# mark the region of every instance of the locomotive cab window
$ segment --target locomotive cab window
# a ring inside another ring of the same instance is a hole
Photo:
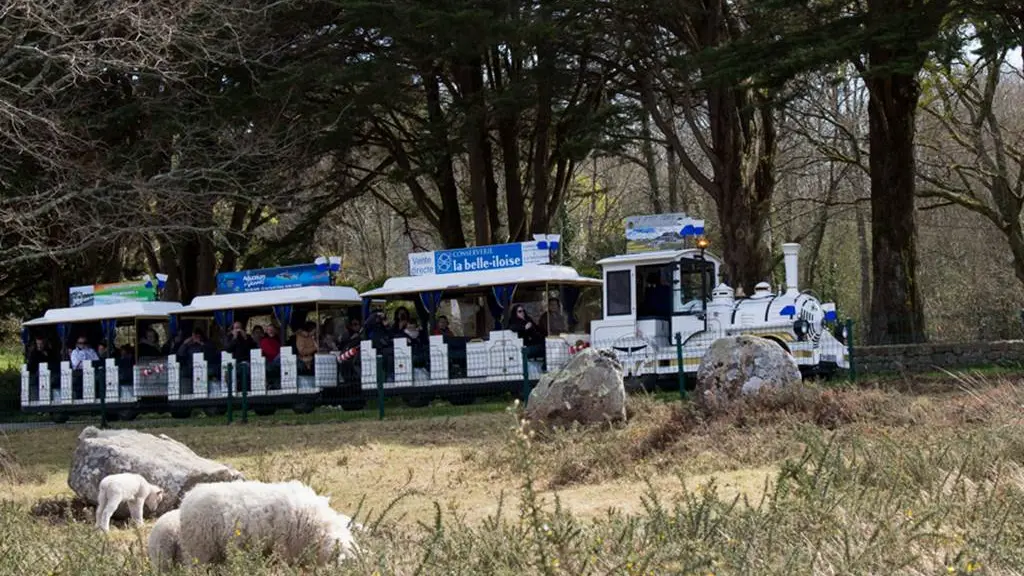
[[[662,265],[637,266],[636,270],[638,319],[647,318],[657,318],[668,319],[671,315],[673,310],[672,301],[673,271],[675,264]]]
[[[606,277],[607,311],[608,316],[615,316],[630,315],[632,311],[631,298],[631,283],[629,270],[607,272]]]
[[[714,279],[714,266],[713,262],[684,258],[679,263],[679,282],[676,287],[677,297],[675,301],[675,310],[676,314],[693,315],[704,312],[706,300],[710,298]]]

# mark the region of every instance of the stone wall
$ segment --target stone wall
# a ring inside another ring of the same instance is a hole
[[[873,346],[854,346],[854,361],[857,374],[907,373],[932,372],[941,369],[960,369],[973,367],[992,366],[1013,367],[1024,366],[1024,341],[1019,340],[1011,341],[955,343],[933,343],[913,345]]]

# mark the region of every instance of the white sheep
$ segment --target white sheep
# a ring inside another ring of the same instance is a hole
[[[169,570],[175,565],[183,562],[180,543],[180,510],[173,510],[161,516],[154,525],[147,542],[147,551],[150,561],[158,572]]]
[[[312,489],[298,481],[279,483],[265,483],[254,481],[231,482],[199,484],[187,493],[180,504],[180,539],[183,561],[204,564],[224,562],[229,545],[255,549],[267,555],[275,552],[284,562],[297,563],[309,549],[313,549],[316,563],[322,565],[336,557],[340,560],[357,549],[350,529],[351,519],[330,508],[329,498],[317,495]]]
[[[120,473],[106,476],[101,481],[99,485],[96,512],[96,526],[105,532],[109,531],[109,521],[122,502],[126,503],[132,519],[136,526],[142,525],[143,519],[144,506],[155,511],[163,496],[164,492],[162,488],[147,481],[146,477],[133,473]]]

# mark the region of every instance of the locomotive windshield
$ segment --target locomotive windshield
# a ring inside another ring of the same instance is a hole
[[[684,258],[679,263],[679,283],[676,288],[677,295],[675,311],[678,314],[694,315],[703,312],[705,308],[705,301],[709,298],[713,288],[714,272],[714,266],[713,262]]]

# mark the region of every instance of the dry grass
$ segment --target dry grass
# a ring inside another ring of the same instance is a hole
[[[630,423],[612,428],[559,430],[544,436],[531,435],[509,414],[479,414],[456,418],[284,426],[250,426],[154,429],[186,443],[202,455],[230,463],[250,477],[266,480],[300,479],[331,496],[336,509],[357,515],[373,528],[364,538],[370,551],[345,570],[354,574],[452,573],[467,574],[799,574],[978,574],[1012,574],[1024,567],[1018,533],[1024,533],[1024,439],[1018,432],[1024,392],[1017,381],[988,382],[960,377],[953,393],[931,394],[807,386],[752,397],[718,410],[638,398],[632,402]],[[78,430],[37,430],[10,434],[0,443],[37,477],[0,484],[0,497],[16,507],[0,509],[0,553],[37,554],[3,542],[68,540],[54,554],[37,561],[39,567],[79,566],[73,573],[139,573],[147,570],[139,545],[147,530],[118,530],[111,541],[122,556],[119,564],[76,564],[67,557],[103,543],[89,530],[91,510],[70,502],[65,475]],[[290,574],[289,568],[243,557],[224,574]],[[32,506],[51,522],[28,521]],[[29,573],[40,573],[32,563],[15,563]],[[52,522],[69,511],[74,523]]]

